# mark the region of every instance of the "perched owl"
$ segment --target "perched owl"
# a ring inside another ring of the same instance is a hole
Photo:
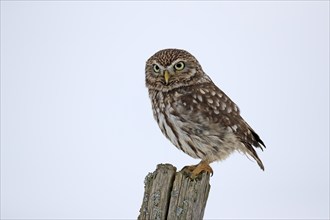
[[[187,168],[195,178],[200,173],[204,171],[213,174],[212,168],[208,165],[215,161],[219,161],[223,160],[236,150],[244,153],[252,157],[258,164],[263,171],[264,169],[263,163],[259,158],[254,148],[259,148],[263,151],[264,144],[257,134],[240,115],[239,107],[221,90],[215,85],[207,74],[203,70],[197,59],[187,51],[178,49],[165,49],[157,52],[147,60],[145,69],[146,77],[146,86],[148,90],[152,105],[153,114],[163,134],[179,149],[194,158],[201,158],[201,163]]]

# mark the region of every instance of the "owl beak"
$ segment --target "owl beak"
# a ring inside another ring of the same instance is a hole
[[[170,76],[169,72],[166,70],[164,72],[164,78],[167,86]]]

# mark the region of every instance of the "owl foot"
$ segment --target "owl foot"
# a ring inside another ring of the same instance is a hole
[[[211,174],[212,177],[213,175],[213,171],[212,169],[207,162],[201,161],[199,164],[190,166],[185,166],[182,170],[187,172],[191,179],[196,179],[198,175],[202,173],[204,170],[207,174]]]

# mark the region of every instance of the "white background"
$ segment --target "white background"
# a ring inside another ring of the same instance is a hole
[[[161,133],[152,116],[151,106],[144,83],[144,62],[158,50],[166,48],[179,48],[188,50],[199,60],[205,71],[240,107],[242,115],[261,137],[267,146],[265,152],[258,151],[266,169],[263,173],[256,164],[237,152],[225,161],[212,164],[214,175],[211,179],[211,190],[205,213],[205,219],[222,218],[238,219],[275,218],[321,219],[329,218],[329,1],[293,1],[175,2],[43,1],[1,1],[1,218],[8,219],[105,218],[109,219],[128,218],[134,219],[138,216],[144,189],[143,181],[148,172],[154,171],[158,163],[171,163],[178,168],[198,162],[175,148]]]

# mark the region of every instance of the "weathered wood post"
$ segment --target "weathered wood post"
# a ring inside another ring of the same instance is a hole
[[[147,175],[145,179],[145,189],[142,204],[140,210],[139,220],[155,219],[160,220],[171,219],[203,219],[204,212],[210,188],[209,179],[210,181],[210,175],[205,173],[193,180],[183,171],[177,172],[175,167],[170,164],[159,164],[154,172]]]

